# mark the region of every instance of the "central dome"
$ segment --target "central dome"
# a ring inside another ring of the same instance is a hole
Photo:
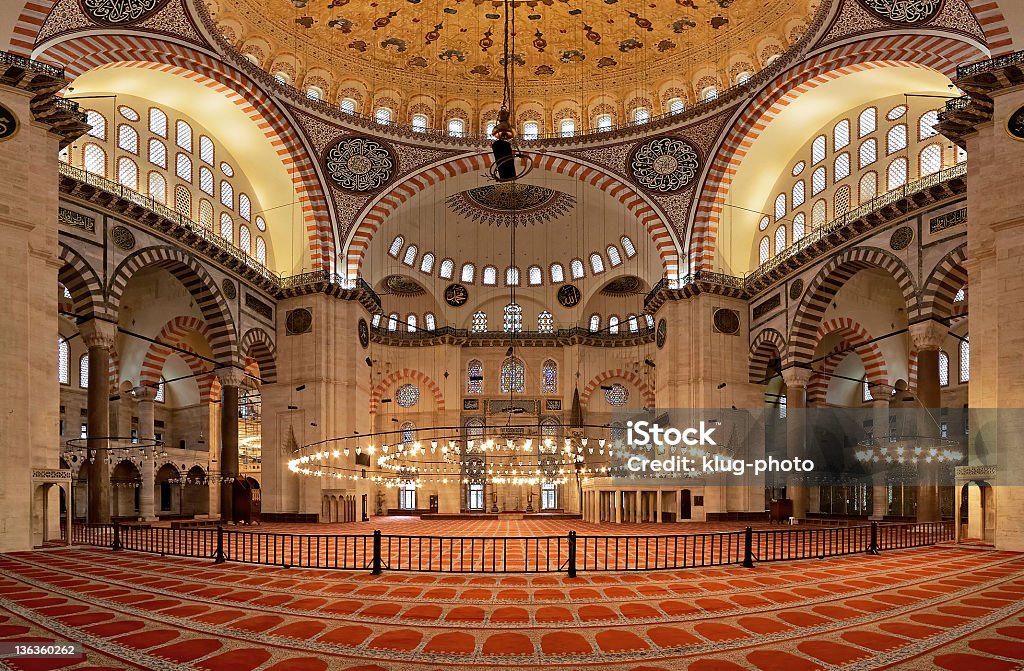
[[[318,87],[324,95],[353,98],[366,114],[384,89],[393,102],[410,104],[418,94],[429,97],[435,107],[481,108],[501,103],[502,45],[507,10],[514,16],[513,55],[519,100],[549,104],[566,98],[587,104],[597,95],[625,105],[632,99],[659,99],[649,112],[659,114],[668,88],[673,101],[694,102],[707,87],[726,88],[764,66],[766,61],[784,51],[802,34],[817,3],[806,0],[646,0],[379,0],[371,3],[342,0],[219,0],[216,17],[226,37],[261,66],[300,87]]]

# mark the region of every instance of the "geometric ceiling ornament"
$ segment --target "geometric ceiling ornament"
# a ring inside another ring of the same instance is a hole
[[[897,24],[908,25],[922,24],[934,18],[942,8],[943,0],[860,0],[861,4],[882,20]]]
[[[390,150],[378,141],[360,137],[341,139],[324,153],[324,166],[328,177],[332,183],[343,189],[356,192],[367,192],[377,190],[387,183],[395,171],[396,162]]]
[[[98,23],[110,26],[120,26],[134,23],[149,17],[166,4],[167,0],[80,0],[82,8],[87,16]]]
[[[674,192],[687,186],[696,178],[700,165],[700,160],[695,148],[687,141],[669,137],[659,137],[638,146],[628,164],[637,183],[649,190],[664,193]]]
[[[573,195],[541,186],[510,182],[479,187],[456,193],[446,199],[447,206],[454,213],[476,222],[489,225],[502,226],[538,224],[560,218],[573,210],[577,201]]]

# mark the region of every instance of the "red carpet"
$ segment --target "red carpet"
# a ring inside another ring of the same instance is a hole
[[[1024,555],[942,546],[870,555],[765,564],[751,570],[735,567],[637,573],[588,573],[571,580],[563,574],[487,575],[323,571],[212,562],[96,549],[65,549],[0,556],[0,641],[81,641],[88,651],[85,660],[6,661],[13,669],[189,669],[263,671],[488,669],[731,670],[784,671],[887,668],[972,671],[1021,669],[1024,664]],[[407,531],[425,532],[426,528],[410,524]]]

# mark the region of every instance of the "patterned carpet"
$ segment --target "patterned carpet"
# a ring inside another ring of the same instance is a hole
[[[940,546],[865,556],[763,564],[752,570],[735,567],[643,573],[587,573],[573,580],[564,575],[477,575],[386,572],[382,575],[233,564],[85,548],[0,555],[0,641],[80,641],[86,645],[86,660],[6,661],[11,669],[204,669],[212,671],[265,671],[490,669],[727,670],[795,671],[887,668],[968,671],[1007,671],[1024,668],[1024,556],[987,550]],[[427,532],[425,527],[410,524],[403,532]],[[509,533],[537,530],[517,524]]]

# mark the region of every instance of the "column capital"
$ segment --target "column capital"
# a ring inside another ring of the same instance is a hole
[[[137,402],[151,402],[155,401],[157,390],[156,388],[148,386],[139,386],[132,389],[132,394]]]
[[[910,324],[908,328],[914,348],[918,351],[929,350],[939,350],[949,331],[949,327],[939,322],[931,319],[929,320]]]
[[[229,367],[218,368],[215,372],[223,387],[242,387],[247,377],[243,370],[234,366],[227,366]]]
[[[116,323],[93,318],[78,325],[79,330],[87,347],[91,348],[98,347],[108,350],[113,349],[116,339],[118,328]]]
[[[814,371],[809,368],[799,367],[793,366],[782,370],[781,373],[787,388],[793,388],[797,387],[806,388]]]

